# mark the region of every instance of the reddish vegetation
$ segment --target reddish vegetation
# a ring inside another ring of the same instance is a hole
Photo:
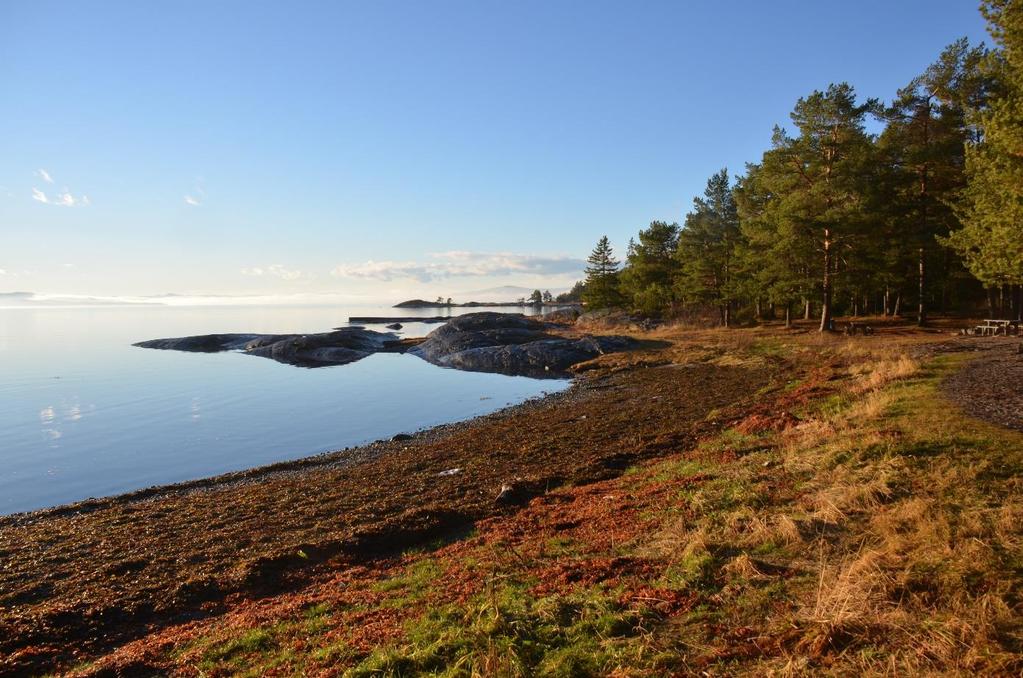
[[[665,619],[689,611],[699,598],[695,593],[650,586],[661,567],[652,559],[610,556],[615,546],[645,538],[658,524],[642,516],[646,510],[685,504],[676,494],[679,487],[704,481],[701,475],[680,483],[657,482],[648,471],[633,476],[594,482],[584,486],[552,491],[536,498],[520,509],[480,521],[472,538],[458,540],[433,552],[339,568],[333,575],[307,585],[301,591],[258,600],[238,599],[223,618],[168,629],[127,645],[105,659],[101,666],[119,672],[141,667],[198,675],[188,656],[169,661],[166,649],[209,633],[212,624],[227,632],[245,630],[266,622],[295,617],[311,605],[325,603],[338,612],[332,618],[333,634],[344,638],[347,645],[365,652],[402,636],[404,621],[423,613],[426,604],[463,603],[483,591],[492,577],[513,569],[517,577],[536,581],[530,592],[537,596],[563,595],[601,583],[617,592],[622,605],[655,613]],[[425,600],[404,602],[401,606],[381,605],[388,595],[373,589],[377,583],[400,575],[419,562],[432,562],[441,572],[432,585],[441,595]],[[556,537],[573,543],[573,558],[564,560],[551,552],[547,542]]]

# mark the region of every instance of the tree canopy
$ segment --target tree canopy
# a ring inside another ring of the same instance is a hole
[[[908,311],[923,325],[931,312],[975,309],[986,301],[989,312],[1020,315],[1023,305],[1023,1],[987,0],[981,5],[996,46],[973,46],[964,38],[949,44],[932,63],[887,100],[860,97],[848,83],[836,82],[796,100],[788,128],[775,125],[768,148],[738,176],[730,177],[726,168],[713,173],[681,223],[654,219],[628,243],[624,265],[615,260],[608,237],[602,237],[589,258],[585,280],[572,293],[593,308],[617,306],[648,316],[709,315],[722,325],[781,316],[789,323],[794,309],[806,318],[816,312],[820,331],[832,329],[835,314],[902,314]]]

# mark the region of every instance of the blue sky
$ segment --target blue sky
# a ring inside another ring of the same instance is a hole
[[[976,43],[988,38],[975,3],[944,0],[837,2],[488,2],[53,2],[0,0],[0,289],[113,296],[162,294],[397,296],[458,293],[504,284],[566,288],[598,236],[607,233],[619,248],[651,219],[680,220],[709,175],[724,165],[736,173],[765,150],[774,123],[785,124],[796,98],[833,81],[849,81],[861,95],[888,98],[963,34]]]

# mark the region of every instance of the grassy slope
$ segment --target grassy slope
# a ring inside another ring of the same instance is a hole
[[[823,344],[767,338],[732,347],[737,362],[770,352],[820,365],[802,382],[793,382],[772,406],[689,450],[632,468],[620,478],[547,493],[520,511],[480,522],[473,534],[369,568],[352,568],[306,590],[246,605],[219,619],[171,629],[89,667],[147,665],[192,675],[505,675],[828,674],[1017,674],[1023,670],[1020,604],[1023,435],[963,417],[941,396],[940,380],[966,360],[962,354],[942,354],[919,363],[884,341]]]

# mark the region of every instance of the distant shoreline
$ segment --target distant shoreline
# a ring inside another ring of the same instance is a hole
[[[529,301],[485,302],[471,301],[462,303],[432,302],[420,299],[412,299],[394,305],[393,308],[467,308],[490,307],[566,307],[582,308],[581,302],[559,302],[555,301],[535,303]]]

